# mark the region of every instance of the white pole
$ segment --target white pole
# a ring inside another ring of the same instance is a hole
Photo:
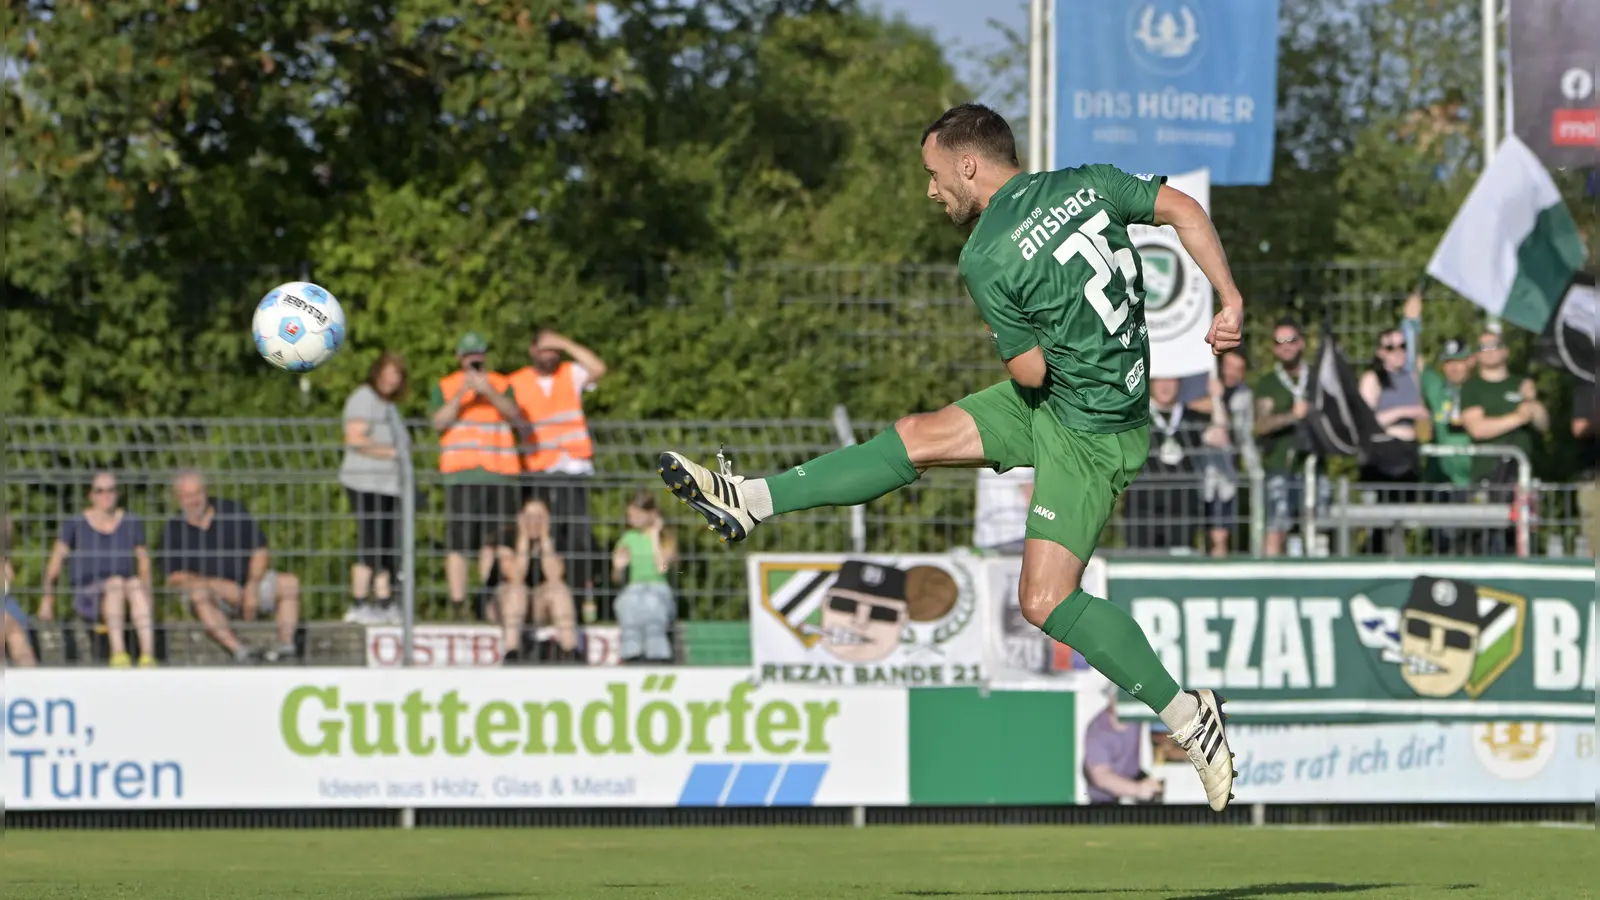
[[[1056,10],[1054,0],[1041,0],[1046,6],[1045,20],[1047,56],[1045,64],[1046,74],[1046,120],[1044,130],[1046,141],[1046,149],[1044,170],[1054,170],[1057,166],[1057,137],[1054,119],[1057,114],[1058,90],[1058,74],[1055,70],[1058,51],[1055,21]]]
[[[1045,167],[1044,163],[1045,133],[1046,121],[1044,112],[1045,96],[1046,15],[1045,8],[1046,0],[1030,0],[1029,49],[1028,166],[1031,171],[1042,171]]]
[[[1483,164],[1486,171],[1494,157],[1498,143],[1499,94],[1497,29],[1496,0],[1481,0],[1481,13],[1482,35],[1481,48],[1483,115]],[[1487,329],[1497,335],[1500,331],[1500,319],[1492,314],[1487,321]]]

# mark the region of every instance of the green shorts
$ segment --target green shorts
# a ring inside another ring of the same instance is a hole
[[[985,462],[998,473],[1027,466],[1035,470],[1031,508],[1026,521],[1025,537],[1046,540],[1062,545],[1083,561],[1088,562],[1122,492],[1136,479],[1149,453],[1149,429],[1146,425],[1116,434],[1097,434],[1070,429],[1062,425],[1046,405],[1044,391],[1024,388],[1009,380],[963,398],[954,404],[974,417],[981,438]]]

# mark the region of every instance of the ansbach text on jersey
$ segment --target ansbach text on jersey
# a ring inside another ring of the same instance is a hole
[[[1073,98],[1074,119],[1131,119],[1135,118],[1176,121],[1201,121],[1222,124],[1239,124],[1253,122],[1255,100],[1251,96],[1189,92],[1170,89],[1135,93],[1123,91],[1075,91]]]

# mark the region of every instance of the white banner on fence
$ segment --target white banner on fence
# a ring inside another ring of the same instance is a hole
[[[434,669],[164,670],[129,674],[104,670],[11,670],[4,682],[5,809],[485,806],[721,806],[902,805],[908,802],[907,694],[899,689],[829,690],[754,684],[745,669],[480,670]]]
[[[752,657],[760,680],[791,683],[938,687],[976,684],[982,680],[983,641],[977,582],[980,559],[950,555],[790,555],[757,553],[747,558],[751,616]]]
[[[1584,802],[1593,800],[1600,787],[1596,766],[1596,731],[1587,723],[1495,721],[1312,725],[1232,725],[1228,732],[1239,776],[1235,782],[1236,803]],[[1106,702],[1109,692],[1088,688],[1078,693],[1079,803],[1206,803],[1199,776],[1159,723],[1123,721]],[[1102,766],[1128,780],[1121,788],[1103,789],[1090,771]],[[1157,791],[1152,798],[1129,797],[1127,789],[1144,782]]]
[[[1149,336],[1151,366],[1149,378],[1178,378],[1212,371],[1216,361],[1204,340],[1213,316],[1213,290],[1207,278],[1183,246],[1173,226],[1129,225],[1128,233],[1141,257],[1145,291],[1144,307]],[[1168,178],[1168,184],[1194,198],[1201,206],[1209,211],[1210,187],[1209,170],[1201,169]]]
[[[412,664],[421,667],[497,666],[502,664],[504,653],[503,629],[494,625],[462,624],[431,624],[414,626]],[[375,668],[401,667],[403,652],[403,629],[398,626],[368,626],[366,630],[366,665]],[[580,641],[588,665],[619,665],[619,633],[616,626],[594,625],[580,627]],[[539,641],[554,641],[556,634],[554,627],[537,628],[536,636]]]
[[[1021,557],[990,557],[982,561],[980,582],[985,631],[985,652],[984,671],[995,688],[1074,690],[1083,676],[1094,674],[1081,656],[1054,640],[1023,618],[1017,594],[1021,570]],[[1087,593],[1103,598],[1107,596],[1106,564],[1099,557],[1092,557],[1086,567],[1081,586]]]

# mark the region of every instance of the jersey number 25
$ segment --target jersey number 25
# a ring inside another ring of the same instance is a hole
[[[1052,255],[1060,265],[1065,265],[1075,256],[1080,256],[1093,268],[1093,275],[1083,287],[1084,295],[1104,324],[1109,334],[1115,335],[1126,322],[1131,304],[1138,300],[1132,288],[1137,272],[1134,251],[1125,247],[1113,252],[1102,233],[1110,223],[1108,211],[1102,209],[1071,234],[1064,242],[1055,248]],[[1123,276],[1126,294],[1119,306],[1105,293],[1113,277],[1113,263]]]

